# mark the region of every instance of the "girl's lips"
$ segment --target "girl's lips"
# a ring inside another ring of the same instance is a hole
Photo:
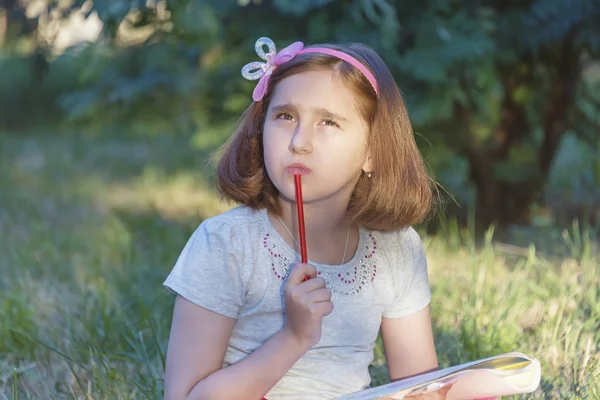
[[[286,169],[289,174],[296,175],[306,175],[311,173],[312,171],[309,169],[305,167],[287,167]]]

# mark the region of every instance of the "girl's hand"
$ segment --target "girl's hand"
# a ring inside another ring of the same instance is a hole
[[[446,399],[446,397],[453,384],[449,384],[433,392],[422,394],[415,395],[411,395],[404,397],[404,399],[411,400],[442,400]]]
[[[309,348],[318,343],[321,337],[322,319],[333,311],[333,304],[331,301],[331,291],[327,289],[323,278],[317,277],[317,272],[315,268],[308,264],[298,263],[293,267],[284,287],[284,298],[286,313],[286,321],[285,328],[298,342],[302,346]],[[305,275],[311,279],[304,281]]]

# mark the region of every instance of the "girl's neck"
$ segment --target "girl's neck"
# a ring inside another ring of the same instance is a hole
[[[308,259],[318,263],[335,265],[341,263],[343,256],[344,262],[348,262],[354,255],[358,244],[358,228],[349,225],[345,217],[345,207],[341,206],[324,205],[316,203],[304,204],[304,217]],[[282,210],[281,221],[275,215],[269,215],[271,223],[283,239],[300,253],[298,246],[300,242],[298,228],[298,220],[296,203],[290,202],[282,202]],[[289,236],[291,232],[293,239]],[[348,241],[346,246],[346,237]]]

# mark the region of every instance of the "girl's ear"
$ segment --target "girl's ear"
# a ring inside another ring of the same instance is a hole
[[[370,150],[368,150],[367,153],[364,164],[363,163],[362,170],[365,172],[363,173],[368,173],[373,172],[374,168]]]

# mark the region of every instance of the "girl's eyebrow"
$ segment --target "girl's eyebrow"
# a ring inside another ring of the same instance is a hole
[[[343,122],[348,122],[347,118],[346,118],[339,114],[337,114],[327,109],[322,107],[312,109],[313,112],[320,115],[325,118],[336,119]],[[272,107],[270,111],[273,113],[293,112],[297,112],[297,108],[294,104],[288,103],[277,105]]]
[[[274,113],[295,112],[297,111],[297,109],[293,104],[287,103],[286,104],[282,104],[274,106],[270,109],[270,112]]]
[[[343,122],[348,122],[348,120],[344,117],[338,114],[332,112],[324,108],[315,108],[317,109],[313,109],[316,113],[321,115],[325,118],[327,118],[339,120]]]

